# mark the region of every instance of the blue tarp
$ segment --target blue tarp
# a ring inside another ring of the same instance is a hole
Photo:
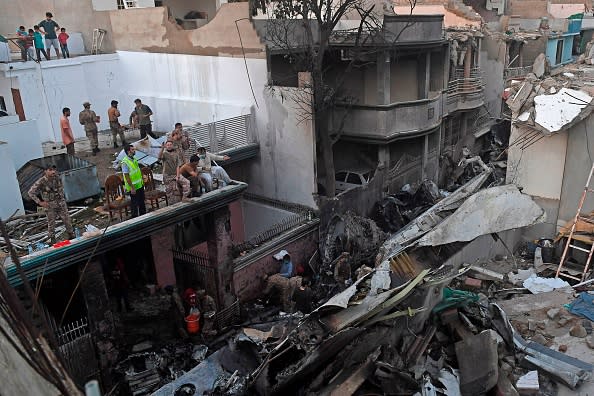
[[[582,292],[576,300],[569,305],[569,311],[573,314],[581,316],[586,318],[594,322],[594,295],[591,295],[586,292]]]

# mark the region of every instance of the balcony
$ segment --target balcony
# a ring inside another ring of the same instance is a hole
[[[387,143],[400,139],[420,135],[440,125],[443,107],[442,100],[442,94],[438,93],[434,98],[382,105],[359,105],[339,104],[333,109],[330,129],[336,132],[342,132],[342,138],[350,140],[371,143]],[[342,131],[338,131],[342,123]]]
[[[465,78],[463,69],[456,69],[454,72],[454,78],[448,82],[448,87],[445,92],[446,96],[445,105],[445,110],[447,114],[460,110],[469,110],[479,107],[484,104],[484,85],[481,68],[474,68],[470,70],[470,77]]]

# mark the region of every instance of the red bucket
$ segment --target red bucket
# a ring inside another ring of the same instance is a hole
[[[196,313],[198,314],[191,314],[186,317],[185,318],[187,330],[189,334],[195,334],[199,332],[200,328],[199,319],[200,321],[200,313]]]

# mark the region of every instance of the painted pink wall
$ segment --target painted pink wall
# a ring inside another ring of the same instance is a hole
[[[248,301],[260,297],[264,287],[264,283],[261,277],[264,274],[272,274],[278,272],[279,263],[271,256],[284,248],[291,255],[294,266],[300,264],[305,268],[314,253],[318,247],[318,230],[316,229],[304,236],[300,239],[286,245],[280,245],[269,254],[234,273],[233,279],[236,296],[242,301]]]
[[[151,243],[156,274],[157,282],[158,286],[176,285],[176,279],[173,264],[173,257],[172,248],[174,245],[174,227],[170,226],[159,231],[151,235]]]

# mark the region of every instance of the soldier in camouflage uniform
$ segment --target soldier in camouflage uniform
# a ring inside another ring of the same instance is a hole
[[[29,197],[38,205],[46,209],[48,225],[48,235],[52,244],[56,242],[55,233],[55,227],[56,217],[60,217],[65,225],[70,240],[74,238],[74,234],[69,215],[65,199],[63,186],[55,165],[50,165],[46,168],[44,176],[35,182],[28,192]]]
[[[265,288],[263,294],[266,296],[273,292],[279,293],[283,311],[288,312],[292,312],[292,296],[295,289],[301,285],[302,278],[298,276],[287,278],[277,273],[266,277],[265,280]]]
[[[91,104],[88,101],[83,103],[84,110],[79,113],[79,120],[80,124],[84,126],[85,133],[89,140],[92,151],[92,155],[96,155],[100,150],[98,147],[98,131],[97,122],[99,122],[99,118],[94,111],[90,109]]]

